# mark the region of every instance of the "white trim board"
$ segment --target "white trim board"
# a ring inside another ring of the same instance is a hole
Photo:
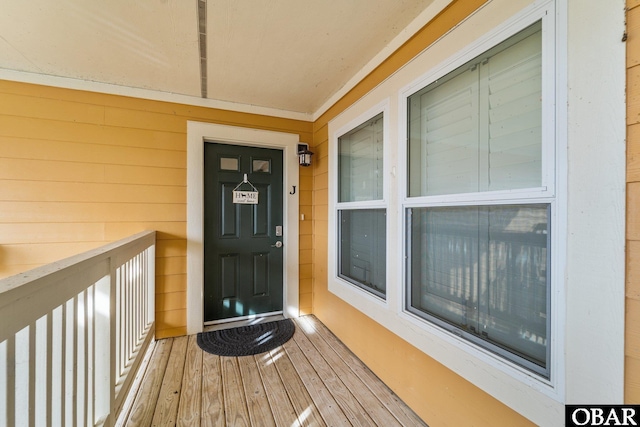
[[[204,145],[206,141],[279,149],[283,151],[283,170],[284,270],[283,275],[284,297],[284,308],[283,313],[285,317],[297,317],[299,313],[299,246],[298,242],[299,230],[299,191],[292,195],[289,190],[293,186],[299,187],[299,166],[297,154],[297,145],[300,137],[296,134],[189,121],[187,125],[187,335],[203,332],[204,241],[203,234],[203,207]]]
[[[100,82],[83,80],[66,77],[56,76],[4,69],[0,68],[0,80],[12,81],[75,90],[137,98],[155,101],[172,103],[237,112],[277,117],[287,119],[306,121],[311,121],[311,114],[280,109],[213,99],[206,99],[194,96],[141,88],[137,88]]]

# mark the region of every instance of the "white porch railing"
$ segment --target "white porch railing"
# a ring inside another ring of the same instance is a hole
[[[114,424],[145,351],[154,336],[155,246],[155,231],[141,233],[94,250],[8,278],[0,280],[0,426],[110,426]]]

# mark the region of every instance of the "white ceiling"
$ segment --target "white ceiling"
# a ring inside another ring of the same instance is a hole
[[[450,1],[441,0],[206,0],[206,99],[310,115],[317,114],[406,40]],[[0,69],[21,74],[53,76],[200,98],[202,96],[199,41],[198,0],[0,0]]]

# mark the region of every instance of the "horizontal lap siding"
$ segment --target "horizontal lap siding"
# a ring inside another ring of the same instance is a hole
[[[299,134],[302,141],[311,141],[311,124],[306,122],[212,109],[5,81],[0,81],[0,277],[8,276],[85,251],[146,229],[157,229],[156,298],[157,337],[175,336],[186,333],[186,134],[188,120],[244,126]],[[310,281],[301,291],[301,301],[308,300],[304,309],[311,312],[311,286]],[[310,211],[311,179],[304,188]]]
[[[626,292],[625,369],[625,403],[640,404],[640,0],[627,0],[627,8],[627,101],[627,229]]]
[[[313,247],[312,223],[313,219],[313,171],[311,167],[301,167],[299,181],[299,211],[300,215],[299,240],[299,262],[300,266],[299,275],[299,309],[301,315],[312,314],[313,310],[312,276],[311,272]],[[314,158],[311,162],[316,162]]]

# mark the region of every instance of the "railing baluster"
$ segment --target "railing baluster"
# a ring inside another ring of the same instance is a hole
[[[85,361],[86,339],[86,324],[85,320],[86,296],[86,290],[77,296],[77,312],[75,321],[76,331],[76,347],[75,351],[76,355],[75,370],[76,374],[75,391],[75,418],[77,425],[82,426],[84,423],[84,412],[86,397],[85,391],[86,383],[86,365]]]
[[[142,270],[144,274],[144,281],[143,285],[144,299],[145,303],[142,306],[144,324],[145,332],[148,325],[148,304],[145,302],[148,301],[148,289],[149,277],[148,273],[149,269],[148,264],[149,266],[149,259],[148,261],[149,253],[146,249],[142,254],[144,262],[144,265]]]
[[[136,292],[137,296],[136,311],[136,349],[140,345],[142,338],[143,322],[141,316],[141,308],[143,299],[142,292],[142,264],[141,259],[143,255],[139,254],[136,257]]]
[[[126,270],[127,266],[125,262],[120,268],[121,287],[120,285],[121,296],[120,317],[121,325],[120,329],[121,333],[119,340],[121,347],[121,361],[119,377],[123,376],[128,352],[128,346],[126,318],[128,315],[128,300],[127,293]]]
[[[146,249],[142,254],[144,260],[142,269],[143,279],[143,297],[142,312],[143,326],[145,334],[148,326],[148,315],[149,285],[149,274],[148,276],[149,268],[149,253]]]
[[[139,343],[140,319],[140,299],[141,301],[140,292],[140,257],[138,254],[134,259],[134,291],[135,295],[134,312],[134,339],[135,347],[136,349]]]
[[[118,267],[115,271],[116,285],[115,320],[116,321],[115,328],[116,338],[115,336],[116,356],[116,376],[115,382],[119,384],[119,379],[122,374],[122,369],[123,361],[122,354],[123,350],[122,329],[122,314],[123,306],[122,283],[122,268]]]
[[[7,341],[2,341],[4,342],[0,342],[0,424],[8,425],[8,412],[7,408],[8,404],[8,390],[7,381],[8,377],[7,372],[8,363],[7,362]]]
[[[36,387],[37,383],[36,372],[36,357],[28,357],[32,354],[36,354],[36,322],[30,324],[28,330],[28,345],[26,349],[26,353],[28,361],[28,395],[26,404],[28,424],[31,427],[35,427],[35,412],[28,409],[34,406],[36,399]]]
[[[127,346],[126,359],[125,368],[128,364],[128,361],[131,357],[133,350],[133,346],[131,328],[131,321],[133,314],[133,301],[131,289],[131,260],[127,261],[126,273],[126,277],[125,281],[126,285],[127,307],[127,315],[125,319],[126,328]]]
[[[88,426],[94,425],[95,416],[94,412],[95,386],[94,380],[95,374],[95,358],[94,347],[95,325],[95,316],[94,299],[95,285],[93,285],[87,289],[87,345],[87,361],[86,365],[87,379],[86,396],[94,398],[87,398],[87,407],[85,412],[86,416],[85,419]]]
[[[31,379],[29,369],[29,335],[31,326],[29,325],[16,334],[15,346],[14,350],[15,382],[14,386],[15,392],[14,400],[15,408],[14,416],[15,418],[15,425],[20,426],[25,426],[29,425],[28,413],[29,401],[29,382]]]
[[[64,393],[64,349],[66,345],[65,339],[64,328],[65,304],[53,310],[52,329],[52,361],[51,402],[52,406],[51,410],[52,426],[63,427],[64,413],[64,403],[63,399]],[[53,339],[53,336],[57,336],[58,339]]]
[[[126,368],[128,358],[129,360],[130,350],[129,321],[131,314],[130,309],[131,301],[129,289],[129,270],[130,264],[128,261],[123,267],[123,288],[124,296],[125,316],[122,318],[123,322],[124,332],[123,340],[126,344],[125,351],[123,354],[124,357],[123,362],[123,375]]]
[[[66,303],[65,330],[66,347],[63,354],[65,359],[65,377],[64,375],[65,389],[64,399],[65,405],[65,413],[64,426],[75,426],[75,377],[74,373],[75,369],[76,342],[75,335],[75,323],[74,319],[76,315],[76,298],[74,297]]]
[[[84,319],[84,326],[83,330],[84,336],[84,342],[81,350],[84,354],[83,367],[84,372],[83,389],[83,400],[82,417],[79,418],[79,425],[93,425],[86,422],[90,417],[89,409],[90,409],[89,387],[91,386],[90,367],[90,362],[92,359],[92,355],[90,339],[89,292],[90,294],[91,286],[83,293],[84,305],[83,315]]]
[[[144,332],[146,328],[146,311],[145,307],[146,295],[145,289],[146,291],[146,251],[139,254],[140,260],[140,293],[141,297],[140,297],[139,316],[141,328],[139,332],[139,341],[142,342],[144,338]]]
[[[47,316],[46,332],[46,357],[47,363],[45,377],[45,415],[45,425],[49,426],[53,425],[52,402],[53,394],[53,363],[54,359],[53,346],[53,332],[54,312],[52,309]]]
[[[5,370],[6,374],[5,378],[6,388],[6,418],[7,426],[11,426],[15,425],[15,380],[16,376],[15,355],[16,347],[15,340],[15,336],[10,336],[5,342],[5,364],[6,368]]]
[[[137,295],[136,282],[136,259],[137,258],[133,257],[130,262],[129,280],[130,284],[131,310],[131,317],[129,318],[130,324],[131,354],[130,352],[129,359],[135,350],[136,344],[136,323],[137,325],[136,316]]]
[[[112,344],[110,326],[110,313],[115,310],[111,301],[111,273],[100,279],[94,286],[93,301],[94,328],[93,341],[93,387],[94,391],[93,416],[93,422],[104,421],[103,418],[113,410],[110,391],[114,389],[116,379],[111,377],[117,370],[110,367],[117,364],[117,352],[111,357]],[[113,280],[117,282],[117,272],[113,272]],[[117,294],[114,288],[113,295]]]
[[[50,364],[50,349],[48,343],[48,336],[49,326],[51,322],[50,314],[47,314],[36,321],[35,325],[34,336],[35,351],[30,352],[36,356],[31,358],[35,364],[34,389],[34,399],[31,407],[36,409],[32,411],[34,414],[34,425],[47,425],[48,408],[47,400],[48,400],[46,383],[48,379],[48,367]]]

